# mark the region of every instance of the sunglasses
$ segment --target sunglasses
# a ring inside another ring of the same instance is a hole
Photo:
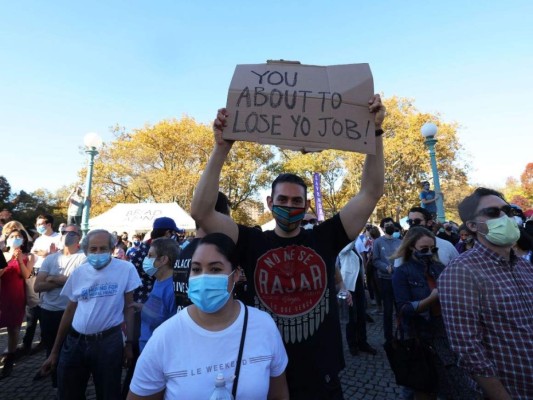
[[[430,253],[434,254],[438,253],[438,250],[440,250],[436,247],[430,248],[425,247],[427,248],[417,249],[417,251],[421,251],[419,252],[427,254]]]
[[[513,210],[511,206],[509,205],[505,205],[501,207],[490,207],[484,208],[478,211],[475,216],[479,216],[480,215],[485,216],[492,219],[501,217],[500,216],[502,211],[505,215],[510,216],[514,215],[513,214]]]
[[[424,220],[419,218],[414,218],[416,219],[409,219],[406,221],[409,226],[416,226],[421,224]]]
[[[302,226],[308,224],[308,223],[312,224],[316,224],[318,222],[317,219],[313,219],[305,220],[306,219],[302,220],[301,224]]]

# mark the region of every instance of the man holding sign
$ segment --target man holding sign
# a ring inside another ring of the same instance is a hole
[[[335,287],[335,258],[342,248],[357,237],[383,193],[384,179],[383,145],[381,136],[385,110],[378,95],[373,95],[367,106],[375,124],[375,155],[367,155],[363,172],[360,192],[351,199],[338,214],[309,230],[301,229],[301,222],[311,202],[307,199],[307,187],[301,178],[292,174],[282,174],[273,181],[271,195],[267,197],[267,203],[276,221],[275,230],[264,232],[237,224],[228,216],[215,211],[221,169],[234,142],[223,139],[223,131],[231,129],[228,122],[228,111],[224,108],[219,110],[214,124],[215,142],[213,151],[194,194],[191,210],[191,215],[205,232],[222,232],[231,237],[237,244],[239,265],[244,269],[254,301],[254,306],[269,313],[278,325],[289,357],[287,376],[291,399],[344,399],[338,374],[345,366]]]

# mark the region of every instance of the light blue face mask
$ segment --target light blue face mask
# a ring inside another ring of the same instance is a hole
[[[229,278],[235,271],[235,270],[228,275],[222,274],[203,274],[198,276],[190,277],[189,280],[188,296],[195,305],[202,311],[206,313],[214,313],[221,309],[229,300],[231,293],[227,290]]]
[[[45,225],[40,225],[36,227],[37,232],[42,235],[47,231],[45,230],[47,230]]]
[[[12,238],[7,240],[7,246],[12,249],[19,248],[23,243],[23,239],[21,238]]]
[[[87,254],[87,260],[94,268],[98,270],[101,269],[107,265],[111,259],[111,254],[109,253],[91,253]]]
[[[392,234],[393,239],[394,238],[395,238],[399,239],[400,237],[400,232],[396,231]]]
[[[154,265],[156,258],[153,258],[145,257],[142,264],[144,272],[148,275],[150,276],[154,276],[158,269]]]

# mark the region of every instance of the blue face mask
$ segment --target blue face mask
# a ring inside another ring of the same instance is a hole
[[[399,239],[400,237],[400,232],[396,231],[392,234],[393,239],[394,238],[395,238]]]
[[[36,227],[37,232],[42,235],[46,232],[46,226],[44,225],[40,225]]]
[[[21,238],[12,238],[7,240],[7,246],[11,248],[11,249],[18,248],[23,244],[23,239]]]
[[[153,258],[145,257],[142,264],[144,272],[148,275],[150,276],[154,276],[158,269],[154,265],[156,258]]]
[[[235,271],[228,275],[222,274],[203,274],[198,276],[190,277],[189,280],[188,296],[195,305],[202,311],[206,313],[214,313],[221,309],[228,301],[231,293],[227,290],[229,278]]]
[[[140,241],[134,241],[133,244],[135,246],[139,246],[140,245]]]
[[[109,253],[91,253],[87,254],[87,260],[94,268],[98,270],[101,269],[108,264],[111,259],[111,254]]]

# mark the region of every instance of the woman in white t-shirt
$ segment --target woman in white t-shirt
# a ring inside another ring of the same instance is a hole
[[[233,298],[232,293],[239,276],[234,255],[235,245],[229,237],[220,233],[213,233],[201,239],[192,257],[188,293],[193,304],[165,322],[157,328],[144,349],[138,361],[130,388],[128,399],[208,399],[214,389],[217,375],[222,374],[226,381],[228,390],[232,390],[232,380],[235,375],[245,318],[246,306]],[[236,399],[289,399],[289,394],[285,374],[288,359],[280,334],[272,318],[266,313],[248,306],[246,332],[237,382]]]

